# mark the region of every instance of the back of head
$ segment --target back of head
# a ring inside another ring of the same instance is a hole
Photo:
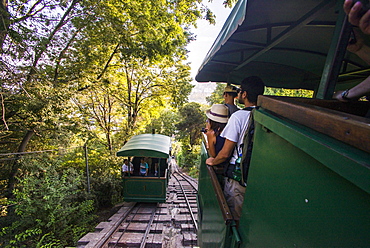
[[[247,91],[248,95],[247,97],[250,103],[257,103],[257,99],[259,95],[263,95],[264,91],[265,84],[263,83],[262,79],[257,76],[251,76],[244,79],[241,84],[241,88],[243,91]]]
[[[227,94],[233,97],[234,98],[236,97],[238,93],[237,92],[237,88],[235,86],[227,85],[224,90],[223,94]]]

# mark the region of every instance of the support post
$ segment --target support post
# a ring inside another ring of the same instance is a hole
[[[90,192],[90,185],[89,170],[88,160],[88,156],[87,141],[84,145],[85,161],[86,167],[87,183],[87,188],[89,194]]]
[[[322,99],[331,99],[334,92],[342,64],[343,59],[346,52],[346,49],[350,35],[351,29],[351,25],[347,20],[347,16],[342,9],[339,12],[338,17],[331,44],[326,60],[319,87],[315,98]]]

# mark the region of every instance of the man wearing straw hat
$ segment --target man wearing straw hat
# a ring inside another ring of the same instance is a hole
[[[224,90],[223,95],[224,101],[229,111],[229,117],[235,112],[239,110],[239,109],[235,104],[235,99],[238,95],[238,88],[234,87],[236,86],[227,85]]]
[[[225,138],[225,142],[223,147],[216,157],[211,157],[206,160],[206,164],[212,166],[220,164],[227,160],[231,156],[229,163],[229,169],[226,173],[224,192],[225,198],[229,206],[233,216],[237,223],[240,219],[245,190],[245,185],[241,185],[237,179],[233,178],[228,172],[233,169],[238,158],[242,151],[241,146],[245,134],[248,127],[249,119],[252,109],[256,106],[258,95],[262,95],[264,91],[264,83],[259,77],[254,76],[245,78],[242,82],[238,97],[239,103],[244,104],[245,108],[236,112],[230,117],[228,122],[221,135],[221,136]]]

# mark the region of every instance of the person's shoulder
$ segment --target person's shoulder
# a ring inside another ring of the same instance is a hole
[[[228,126],[243,125],[241,124],[248,120],[250,112],[250,111],[245,110],[241,109],[232,114],[229,119],[227,125]]]
[[[246,113],[247,115],[250,111],[242,109],[239,109],[239,110],[233,113],[230,117],[230,119],[233,118],[239,118],[245,116],[246,116]]]
[[[224,104],[227,108],[228,106],[228,109],[234,112],[238,110],[240,110],[240,109],[237,105],[233,104]]]

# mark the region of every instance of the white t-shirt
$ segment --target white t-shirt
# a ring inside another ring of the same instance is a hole
[[[122,171],[124,172],[129,171],[128,165],[124,164],[122,166]],[[133,165],[130,161],[129,163],[130,167],[130,172],[134,171],[133,170]]]
[[[238,153],[240,154],[241,152],[240,145],[243,141],[244,135],[248,126],[248,122],[251,111],[245,110],[240,110],[235,112],[234,112],[229,119],[227,124],[222,132],[220,136],[237,143],[237,149],[233,149],[233,155],[230,160],[230,164],[235,164],[235,162],[238,157]]]

